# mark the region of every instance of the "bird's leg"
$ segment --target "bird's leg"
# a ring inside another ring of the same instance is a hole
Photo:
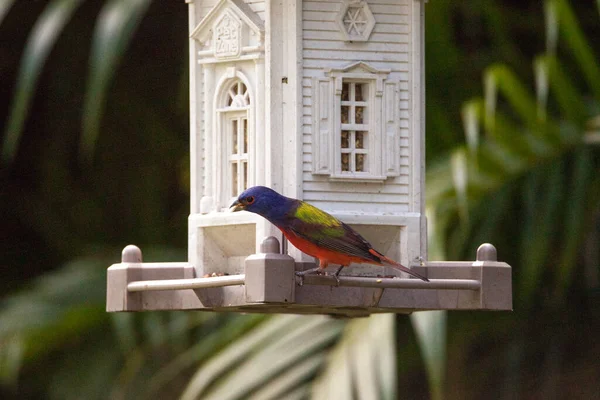
[[[299,277],[300,277],[300,279],[299,286],[303,286],[304,279],[305,275],[310,274],[315,272],[319,272],[321,269],[321,267],[316,267],[314,268],[302,271],[299,271],[295,272],[295,275]]]
[[[339,276],[340,273],[345,266],[344,265],[340,265],[339,267],[333,275],[336,280],[337,283],[336,286],[339,286],[340,283]]]
[[[314,267],[316,268],[307,269],[309,270],[299,271],[295,272],[296,276],[304,276],[311,273],[316,272],[322,269],[319,267]]]
[[[319,259],[319,266],[308,270],[295,272],[295,275],[300,277],[300,279],[299,286],[303,286],[304,278],[307,274],[310,274],[314,272],[319,272],[319,273],[328,266],[328,262],[324,260]]]

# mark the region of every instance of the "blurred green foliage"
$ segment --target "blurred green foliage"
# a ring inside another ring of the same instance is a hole
[[[322,317],[221,315],[214,313],[155,313],[105,314],[105,271],[128,242],[142,246],[146,262],[186,259],[188,199],[188,143],[187,8],[183,1],[52,0],[0,2],[0,107],[1,135],[0,208],[3,212],[0,246],[2,269],[0,305],[0,398],[219,398],[399,398],[506,398],[594,398],[600,374],[599,315],[600,213],[600,65],[600,16],[595,3],[562,1],[436,1],[428,3],[426,17],[428,212],[430,223],[430,259],[471,260],[479,243],[492,242],[499,248],[499,258],[513,265],[515,309],[513,313],[467,312],[416,316],[414,333],[406,316],[380,316],[346,322]]]

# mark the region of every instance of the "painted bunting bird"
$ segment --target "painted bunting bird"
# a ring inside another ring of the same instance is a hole
[[[231,206],[232,212],[244,210],[255,213],[263,217],[280,229],[289,242],[301,251],[320,260],[318,268],[295,273],[300,276],[325,269],[329,264],[336,264],[340,266],[334,275],[336,280],[343,267],[355,263],[363,263],[379,265],[389,265],[393,267],[425,281],[429,280],[379,252],[357,232],[349,226],[326,212],[305,202],[283,196],[271,189],[263,186],[254,186],[241,193]]]

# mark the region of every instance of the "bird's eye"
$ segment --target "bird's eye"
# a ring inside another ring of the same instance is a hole
[[[245,200],[247,204],[252,204],[255,200],[254,196],[247,196]]]

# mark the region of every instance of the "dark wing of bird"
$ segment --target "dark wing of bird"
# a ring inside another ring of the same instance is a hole
[[[352,256],[358,257],[380,263],[382,259],[371,253],[372,247],[361,235],[348,225],[327,213],[307,203],[299,202],[298,206],[286,222],[287,230],[299,237],[309,241],[320,247]]]

